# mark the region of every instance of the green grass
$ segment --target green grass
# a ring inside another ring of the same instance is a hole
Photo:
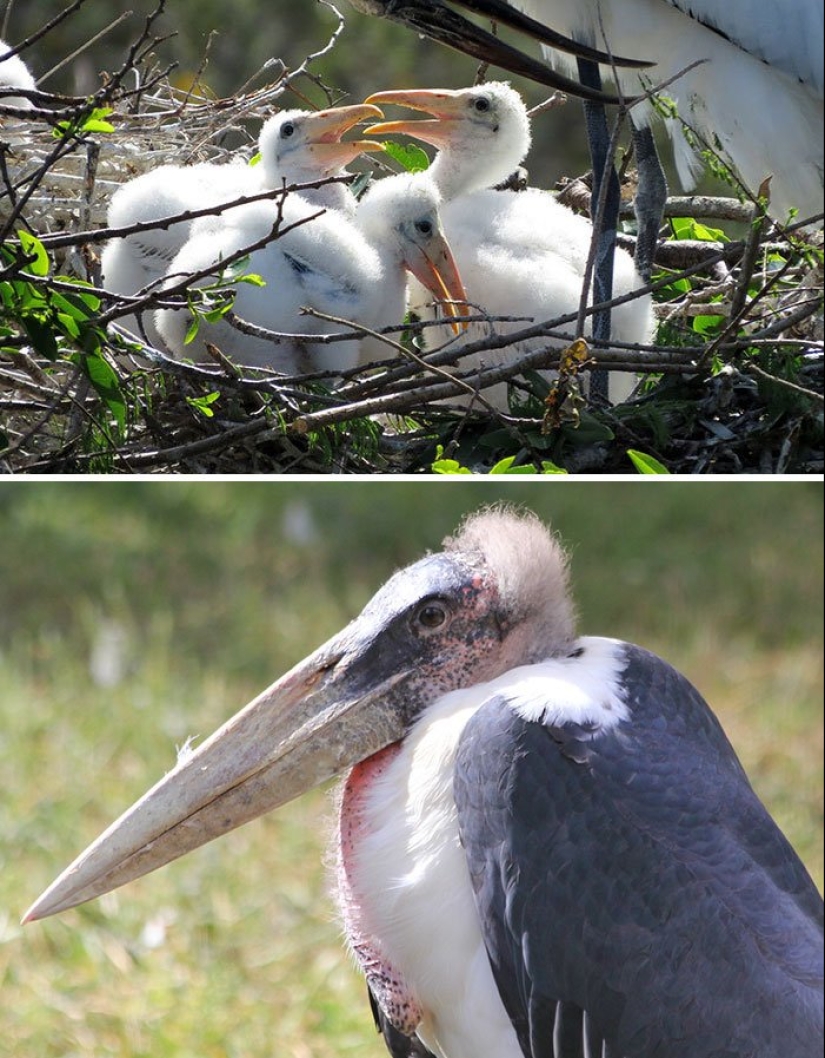
[[[64,916],[21,929],[18,917],[63,866],[174,762],[175,748],[190,735],[204,735],[354,614],[392,569],[438,543],[464,512],[501,497],[528,504],[554,524],[571,550],[582,632],[632,639],[662,654],[688,675],[714,706],[761,795],[822,887],[822,488],[806,483],[390,483],[0,483],[0,774],[0,979],[3,1013],[0,1054],[58,1058],[209,1056],[324,1058],[385,1054],[372,1029],[362,982],[346,956],[327,891],[326,848],[331,811],[327,792],[317,791],[139,882]],[[109,636],[121,660],[107,686],[91,665]],[[301,540],[302,519],[315,528],[312,540]]]

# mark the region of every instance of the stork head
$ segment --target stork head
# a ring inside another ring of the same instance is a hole
[[[369,135],[401,134],[422,140],[439,148],[440,154],[434,165],[433,177],[444,191],[444,184],[461,183],[454,190],[464,192],[492,186],[504,180],[514,172],[529,150],[531,138],[529,117],[523,99],[508,83],[491,82],[459,90],[415,90],[383,91],[371,95],[367,102],[378,105],[395,104],[432,115],[434,120],[401,120],[377,123],[366,130]]]
[[[360,122],[372,121],[383,116],[375,105],[362,104],[315,111],[290,110],[278,113],[263,124],[259,136],[259,150],[268,186],[277,187],[283,179],[288,183],[306,183],[337,174],[362,153],[380,150],[380,146],[368,140],[342,141],[344,134]]]
[[[383,244],[397,264],[415,276],[432,294],[450,320],[455,333],[459,333],[461,316],[465,313],[467,296],[439,215],[440,197],[432,180],[425,174],[399,174],[374,183],[360,201],[357,210],[358,225],[371,243]]]
[[[518,665],[570,652],[574,631],[563,552],[544,526],[532,515],[492,509],[472,516],[442,548],[392,576],[355,620],[255,699],[181,762],[75,860],[26,913],[26,921],[42,918],[82,903],[153,870],[279,805],[401,740],[417,717],[446,692],[489,680]]]

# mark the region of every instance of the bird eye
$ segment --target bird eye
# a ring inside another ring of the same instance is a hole
[[[427,219],[421,219],[416,222],[415,226],[417,231],[423,236],[428,237],[433,234],[433,224],[431,220]]]
[[[424,634],[436,632],[445,627],[450,617],[450,610],[444,602],[431,599],[421,605],[415,613],[413,619],[413,624]]]
[[[295,130],[295,126],[293,122],[287,122],[282,125],[280,132],[281,138],[289,138],[294,134]]]
[[[491,105],[490,101],[487,97],[481,96],[475,98],[472,104],[477,113],[484,113],[490,110]]]

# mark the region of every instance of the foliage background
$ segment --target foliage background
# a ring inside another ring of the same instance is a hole
[[[570,551],[582,632],[632,639],[660,653],[687,674],[714,706],[758,791],[822,887],[823,722],[822,717],[822,487],[810,483],[544,482],[149,482],[48,483],[29,480],[0,486],[0,769],[4,794],[0,801],[0,1055],[46,1058],[154,1058],[375,1056],[385,1053],[371,1027],[362,981],[348,963],[328,895],[324,862],[330,815],[328,792],[317,791],[117,893],[53,920],[20,929],[19,916],[58,871],[174,762],[176,744],[208,732],[352,616],[393,569],[436,545],[466,511],[501,498],[529,505],[556,527]]]

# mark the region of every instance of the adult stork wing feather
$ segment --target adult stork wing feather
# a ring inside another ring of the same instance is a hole
[[[760,0],[740,0],[736,3],[721,3],[717,0],[664,0],[697,21],[721,34],[732,43],[802,82],[813,85],[822,97],[823,89],[823,4],[814,0],[774,0],[769,5]]]
[[[596,62],[632,68],[643,68],[653,64],[647,61],[616,56],[554,31],[551,27],[530,17],[504,0],[453,0],[457,5],[521,32],[545,45],[555,47],[569,54]]]
[[[559,723],[513,701],[489,700],[466,724],[457,753],[454,785],[460,832],[495,980],[526,1058],[602,1055],[601,1040],[609,1054],[631,1058],[668,1053],[668,1058],[709,1058],[723,1054],[782,1058],[818,1053],[821,1010],[822,910],[819,896],[796,855],[756,797],[728,741],[703,699],[677,671],[641,648],[623,644],[623,685],[630,719],[605,730],[594,724]],[[681,703],[676,714],[661,709],[666,701]]]
[[[420,34],[486,63],[494,64],[511,72],[547,86],[590,101],[615,104],[621,102],[617,96],[591,88],[563,75],[483,29],[437,0],[349,0],[357,10],[401,23]],[[650,64],[645,60],[614,57],[554,32],[505,3],[496,2],[492,4],[485,3],[463,3],[464,7],[479,13],[488,13],[492,17],[539,40],[549,46],[599,62],[628,67],[644,67]]]

